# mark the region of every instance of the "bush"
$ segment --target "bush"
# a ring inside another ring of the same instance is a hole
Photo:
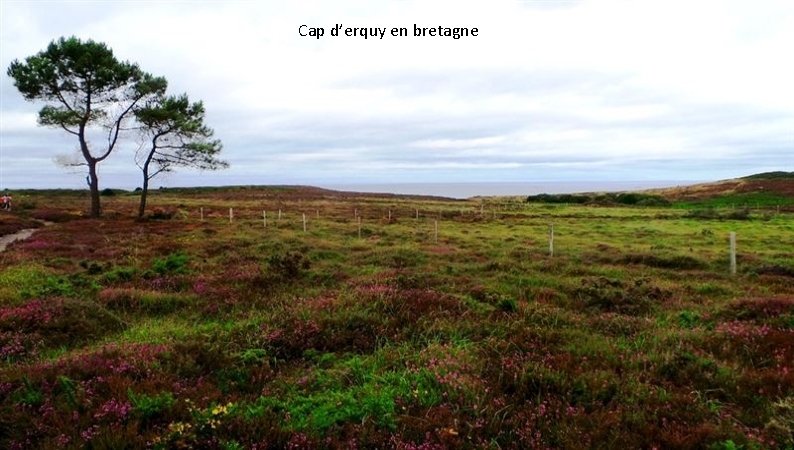
[[[652,267],[672,269],[681,269],[685,270],[700,269],[704,269],[708,266],[704,262],[693,257],[685,255],[661,256],[646,254],[631,254],[623,257],[621,262],[628,264],[640,264]]]
[[[171,220],[176,215],[176,211],[172,210],[168,210],[160,208],[156,208],[148,217],[149,219],[154,220]]]
[[[143,394],[137,394],[130,389],[128,391],[128,397],[136,413],[144,420],[148,420],[156,417],[173,406],[175,401],[173,395],[169,392],[165,392],[155,396],[150,396]]]
[[[766,275],[771,275],[789,277],[794,277],[794,267],[790,266],[771,264],[773,265],[765,265],[760,267],[755,270],[756,273]]]
[[[103,196],[114,196],[117,194],[116,193],[113,189],[109,188],[105,188],[100,191],[100,195]]]
[[[115,283],[132,281],[136,275],[137,271],[134,267],[124,266],[117,266],[106,272],[102,278],[104,282],[109,283]]]
[[[310,268],[310,262],[302,253],[290,251],[283,253],[277,253],[269,256],[267,260],[267,274],[269,278],[273,278],[282,281],[294,280],[300,277],[304,272]]]
[[[648,313],[655,308],[656,304],[669,298],[670,293],[654,285],[646,278],[639,278],[629,282],[601,277],[593,279],[583,279],[580,287],[574,291],[574,296],[585,304],[585,306],[603,311],[632,315],[640,315]]]
[[[37,299],[15,307],[0,308],[0,332],[5,331],[19,332],[30,338],[39,338],[45,346],[55,346],[88,342],[110,333],[123,330],[125,326],[119,318],[96,303],[69,299]]]
[[[156,258],[152,264],[152,270],[159,275],[176,274],[183,274],[187,272],[187,265],[189,261],[188,255],[180,251],[170,254],[164,258]]]
[[[152,291],[137,289],[109,288],[99,292],[99,299],[101,303],[112,310],[133,311],[149,314],[167,314],[185,307],[191,304],[195,301],[192,297],[177,293],[165,293],[157,291]]]

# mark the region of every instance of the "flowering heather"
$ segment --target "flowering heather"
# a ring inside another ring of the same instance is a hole
[[[18,326],[43,325],[50,323],[53,317],[55,306],[51,301],[40,300],[36,299],[29,302],[23,305],[15,307],[0,308],[0,323],[4,322],[17,324]]]
[[[789,256],[791,212],[739,221],[684,217],[687,209],[525,204],[521,199],[433,200],[315,192],[304,188],[153,191],[152,206],[179,213],[167,219],[135,221],[135,196],[119,195],[108,201],[105,219],[76,219],[48,226],[0,255],[0,449],[196,448],[217,449],[397,449],[401,450],[639,448],[790,448],[794,394],[794,289],[787,271],[757,271],[771,265],[784,266]],[[78,196],[56,195],[38,201],[55,212],[80,211]],[[739,273],[728,274],[726,234],[730,229],[740,236]],[[674,267],[632,262],[631,254],[654,256],[647,261],[699,261],[703,264]],[[553,222],[556,235],[555,255],[549,257],[547,235]],[[360,239],[352,211],[364,220]],[[438,243],[434,237],[434,220],[439,219]],[[262,211],[267,209],[268,227],[263,228]],[[224,215],[234,206],[234,223]],[[301,213],[310,220],[304,233]]]
[[[772,328],[767,325],[757,325],[750,323],[739,321],[732,321],[718,324],[716,328],[716,332],[725,334],[734,338],[746,339],[757,338],[761,338],[769,334]]]
[[[101,405],[93,415],[93,418],[99,421],[107,420],[119,423],[128,417],[132,410],[132,405],[128,402],[115,399],[110,399]]]

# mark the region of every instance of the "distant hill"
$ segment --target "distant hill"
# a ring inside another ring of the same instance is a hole
[[[782,204],[789,205],[794,203],[794,172],[777,171],[755,174],[739,178],[679,187],[648,190],[646,192],[660,195],[671,201],[678,202],[703,202],[714,203],[714,206],[724,205],[771,206]]]
[[[781,179],[794,180],[794,172],[775,171],[773,172],[768,172],[751,175],[742,178],[740,179],[757,180],[776,180]]]

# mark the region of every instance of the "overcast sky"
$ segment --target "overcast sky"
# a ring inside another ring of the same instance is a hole
[[[65,132],[36,126],[36,113],[43,104],[25,102],[5,73],[11,61],[32,55],[60,36],[74,35],[107,43],[119,58],[139,63],[144,70],[169,79],[169,91],[205,101],[208,123],[224,143],[224,156],[232,166],[223,172],[183,171],[155,181],[154,185],[285,184],[331,184],[476,181],[507,182],[618,180],[713,180],[771,170],[794,170],[794,4],[791,0],[527,1],[436,2],[432,1],[207,1],[25,2],[2,0],[0,14],[2,131],[1,187],[84,187],[84,176],[56,166],[54,156],[76,152],[76,140]],[[335,23],[353,27],[477,27],[480,35],[457,40],[443,37],[386,37],[382,40],[328,36]],[[141,176],[132,162],[134,137],[129,144],[100,166],[100,186],[135,188]],[[299,36],[301,24],[327,29],[321,39]]]

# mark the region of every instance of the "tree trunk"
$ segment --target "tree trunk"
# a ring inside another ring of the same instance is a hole
[[[101,214],[100,197],[97,173],[96,170],[96,161],[88,161],[89,173],[89,184],[91,200],[91,207],[90,216],[97,219]]]
[[[148,167],[142,171],[144,174],[143,179],[143,183],[138,214],[138,218],[141,219],[143,218],[145,210],[148,191],[149,176],[148,175]]]

